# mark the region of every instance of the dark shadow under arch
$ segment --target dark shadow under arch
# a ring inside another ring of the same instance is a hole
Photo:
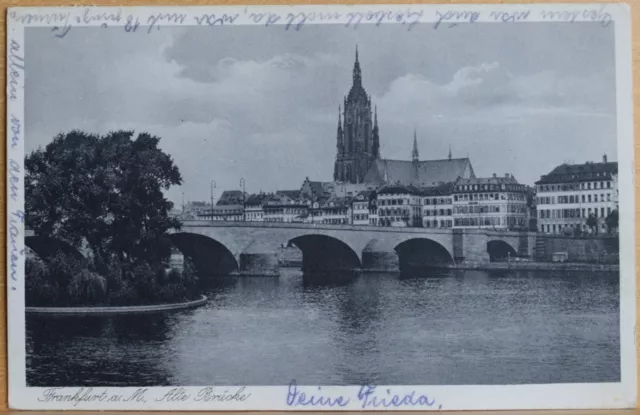
[[[170,239],[172,243],[184,256],[189,258],[195,266],[200,277],[225,276],[237,271],[239,267],[236,259],[231,251],[224,245],[218,241],[207,236],[193,233],[183,232],[170,234]]]
[[[302,269],[306,272],[317,272],[361,269],[361,264],[358,254],[348,245],[340,240],[326,235],[311,234],[297,237],[290,240],[289,243],[294,245],[302,251]]]
[[[492,262],[499,261],[504,261],[511,257],[516,257],[517,253],[516,249],[506,242],[501,240],[492,240],[487,243],[487,252]]]
[[[395,248],[396,253],[398,254],[400,271],[406,271],[437,266],[449,265],[454,263],[453,258],[445,247],[439,243],[427,238],[413,238],[398,244]]]
[[[85,261],[86,258],[80,251],[70,244],[59,239],[40,236],[27,236],[25,239],[25,245],[35,252],[40,258],[46,262],[53,258],[56,254],[60,253],[80,261]]]

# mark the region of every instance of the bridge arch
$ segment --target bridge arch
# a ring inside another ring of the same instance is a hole
[[[453,257],[447,248],[438,242],[427,238],[420,237],[416,238],[411,238],[404,241],[395,246],[395,250],[398,255],[398,259],[400,271],[404,271],[434,266],[450,265],[454,263]]]
[[[170,239],[172,243],[184,256],[189,258],[194,264],[199,275],[204,276],[215,276],[228,275],[235,272],[240,268],[237,260],[229,248],[222,243],[210,237],[201,234],[186,232],[178,232],[170,234]]]
[[[513,257],[517,256],[517,250],[510,244],[505,241],[501,240],[491,240],[487,242],[487,252],[489,255],[490,261],[496,261],[505,260],[509,257]]]
[[[345,242],[337,238],[331,236],[315,233],[311,233],[294,237],[287,242],[296,246],[302,251],[302,267],[304,271],[336,271],[360,269],[362,265],[360,259],[358,252]]]
[[[70,244],[59,239],[41,236],[29,236],[25,237],[25,245],[32,250],[45,262],[53,258],[56,254],[61,253],[79,261],[83,261],[87,259],[82,252]]]

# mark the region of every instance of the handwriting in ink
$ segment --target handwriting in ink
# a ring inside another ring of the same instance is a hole
[[[517,11],[513,12],[499,11],[494,11],[490,13],[490,17],[497,21],[506,22],[504,23],[513,22],[517,22],[527,20],[530,13],[530,9],[525,11]]]
[[[281,20],[281,16],[275,13],[249,13],[249,19],[251,19],[253,23],[260,24],[264,21],[264,26],[267,27],[276,23]],[[291,13],[288,15],[292,15]]]
[[[287,22],[285,26],[285,30],[289,30],[293,26],[295,30],[299,31],[303,27],[306,22],[329,22],[338,20],[342,17],[341,13],[337,12],[325,12],[327,13],[315,12],[307,13],[302,11],[297,13],[288,13],[285,19]]]
[[[17,148],[19,143],[21,140],[21,120],[11,113],[9,117],[10,118],[11,142],[11,148]]]
[[[407,394],[392,394],[391,389],[386,389],[386,393],[382,396],[376,395],[376,386],[365,385],[360,388],[357,397],[361,404],[361,409],[384,408],[396,408],[405,406],[418,407],[432,407],[436,404],[434,399],[430,399],[425,395],[417,395],[414,390]],[[438,405],[438,409],[442,409],[442,405]]]
[[[330,397],[332,396],[323,396],[322,387],[318,386],[317,389],[317,393],[313,394],[306,394],[298,389],[296,381],[293,379],[289,385],[286,402],[288,406],[306,406],[337,407],[335,406],[343,407],[347,406],[351,400],[342,396]]]
[[[154,27],[158,30],[160,29],[160,23],[166,23],[175,25],[183,23],[187,16],[186,14],[182,13],[160,13],[150,15],[147,20],[148,28],[147,34],[148,32],[149,34]]]
[[[82,23],[89,24],[93,22],[103,22],[103,24],[110,23],[119,23],[122,18],[122,9],[118,8],[116,12],[95,12],[95,10],[90,8],[85,8],[82,18]],[[80,23],[80,19],[81,18],[77,17],[75,22]]]
[[[13,212],[10,216],[9,223],[9,238],[10,252],[11,252],[9,261],[10,263],[10,277],[12,281],[18,281],[18,267],[20,258],[24,256],[24,249],[20,249],[18,245],[20,238],[20,231],[21,227],[24,222],[24,213],[18,210]]]
[[[442,23],[449,22],[448,28],[455,27],[458,23],[475,23],[480,17],[480,12],[463,10],[459,11],[455,11],[451,10],[444,13],[440,11],[436,10],[437,19],[434,25],[434,29],[438,29]]]
[[[20,187],[20,179],[21,167],[19,163],[13,159],[9,159],[9,176],[8,180],[10,184],[10,197],[13,202],[18,202],[18,194]]]
[[[239,13],[231,14],[223,13],[219,15],[211,13],[213,14],[204,14],[200,16],[194,16],[195,21],[199,25],[205,25],[213,26],[217,25],[222,26],[226,24],[233,24],[238,17],[239,17]]]
[[[135,23],[134,21],[134,17],[131,15],[129,15],[126,20],[124,27],[125,32],[129,33],[132,32],[136,32],[136,31],[139,26],[139,21],[137,17],[135,19]]]
[[[408,30],[410,30],[419,22],[423,15],[423,10],[415,11],[409,9],[405,12],[395,11],[385,11],[351,12],[347,14],[347,22],[344,27],[349,27],[351,26],[357,29],[360,23],[376,21],[376,27],[386,22],[393,22],[407,25]]]
[[[604,6],[601,6],[598,10],[594,9],[572,10],[561,10],[559,11],[543,10],[540,13],[541,18],[544,20],[561,21],[574,23],[580,16],[584,20],[598,22],[600,22],[603,27],[607,27],[613,21],[611,14],[604,11]]]
[[[20,43],[13,39],[9,43],[8,69],[9,83],[8,93],[10,100],[17,100],[17,91],[20,84],[20,79],[24,77],[24,59],[22,55]]]

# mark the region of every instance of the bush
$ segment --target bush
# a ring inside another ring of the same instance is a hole
[[[103,259],[97,257],[92,261],[83,262],[60,253],[52,258],[46,265],[41,261],[28,259],[26,267],[26,305],[31,306],[98,306],[102,305],[125,306],[180,302],[197,298],[200,292],[196,270],[191,261],[185,261],[184,271],[172,270],[167,272],[162,265],[152,266],[142,261],[126,264],[114,257]]]
[[[25,305],[34,307],[39,306],[54,306],[59,304],[60,300],[60,287],[56,282],[49,279],[48,271],[45,265],[42,261],[37,259],[27,258],[25,262]]]
[[[96,305],[105,304],[107,293],[107,282],[106,278],[94,272],[85,269],[73,276],[70,283],[67,288],[67,292],[71,303],[77,305]]]

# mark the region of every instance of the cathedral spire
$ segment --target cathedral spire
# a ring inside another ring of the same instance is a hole
[[[450,144],[449,147],[448,160],[451,160],[452,159],[451,146]]]
[[[353,85],[356,86],[361,86],[361,72],[359,60],[358,51],[357,45],[356,44],[355,59],[355,60],[353,72]]]
[[[341,108],[339,105],[338,117],[337,136],[337,155],[338,157],[344,153],[344,138],[342,125]]]
[[[374,125],[372,131],[372,157],[374,160],[379,158],[379,146],[380,148],[379,139],[379,133],[377,113],[377,106],[375,106],[374,113]]]
[[[416,129],[414,129],[414,137],[412,155],[412,159],[414,163],[417,163],[419,160],[419,155],[417,143],[417,136]]]

